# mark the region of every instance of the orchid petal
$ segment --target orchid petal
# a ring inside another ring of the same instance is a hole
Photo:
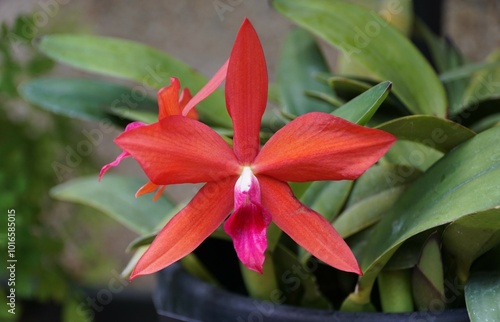
[[[265,176],[258,176],[262,192],[262,205],[271,213],[273,222],[296,242],[313,255],[327,264],[341,270],[361,274],[361,270],[353,254],[346,243],[329,222],[319,214],[308,208],[297,200],[293,195],[293,193],[287,184]]]
[[[268,87],[267,69],[263,50],[255,30],[249,21],[245,19],[237,35],[233,49],[231,53],[227,72],[226,89],[226,102],[228,111],[233,121],[234,135],[233,143],[235,154],[241,163],[251,163],[259,151],[260,143],[259,134],[262,116],[266,107]]]
[[[182,111],[182,116],[189,116],[189,114],[195,106],[217,89],[217,88],[222,82],[226,77],[228,65],[228,59],[215,74],[199,92],[189,101]]]
[[[205,124],[182,116],[170,116],[156,123],[123,133],[115,139],[116,144],[135,158],[151,181],[158,185],[162,185],[182,183],[195,183],[217,181],[232,175],[238,175],[241,167],[238,163],[233,152],[229,146],[218,134]]]
[[[136,198],[141,196],[145,194],[151,193],[155,191],[157,191],[156,192],[153,198],[153,201],[157,201],[161,196],[166,187],[167,186],[160,186],[155,184],[150,181],[144,185],[136,192],[135,196]]]
[[[180,115],[181,112],[179,104],[179,98],[180,84],[177,78],[171,76],[170,80],[172,85],[165,87],[161,88],[158,92],[158,98],[159,112],[158,121],[166,117],[174,115]]]
[[[114,167],[118,166],[123,159],[130,157],[130,154],[126,152],[123,152],[118,155],[114,161],[103,166],[100,171],[98,178],[98,181],[100,181],[105,173],[112,167]],[[128,124],[124,130],[124,132],[126,132],[139,127],[145,126],[145,124],[141,122],[132,122]]]
[[[171,219],[159,233],[151,245],[137,263],[131,275],[131,279],[141,275],[150,274],[162,269],[177,261],[191,252],[221,224],[233,207],[232,190],[235,180],[231,179],[212,183],[207,183],[195,196],[187,206]]]
[[[141,196],[155,191],[158,189],[159,185],[157,185],[149,181],[138,190],[135,195],[136,198]]]
[[[188,88],[184,88],[182,92],[181,93],[179,100],[180,109],[183,110],[186,105],[191,101],[192,97],[192,96]],[[196,120],[198,120],[198,114],[196,110],[196,108],[191,108],[187,114],[186,117]]]
[[[224,228],[226,232],[233,240],[234,246],[238,256],[242,263],[250,269],[255,271],[261,273],[265,259],[264,253],[267,247],[267,240],[266,231],[271,221],[271,215],[261,206],[261,193],[258,181],[249,168],[245,167],[240,177],[235,184],[234,193],[234,205],[235,211],[224,224]]]
[[[393,135],[380,130],[368,128],[351,123],[341,118],[326,113],[312,112],[298,117],[277,132],[271,138],[263,147],[252,165],[255,174],[267,175],[283,181],[293,181],[300,182],[322,180],[352,180],[358,177],[384,155],[396,139]]]

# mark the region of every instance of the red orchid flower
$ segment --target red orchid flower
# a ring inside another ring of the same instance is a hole
[[[160,89],[158,92],[158,107],[159,105],[158,121],[170,116],[177,115],[182,115],[192,119],[198,120],[198,114],[194,106],[211,94],[221,83],[226,77],[228,61],[217,71],[217,73],[193,98],[188,88],[184,88],[179,96],[180,86],[180,82],[176,77],[170,77],[171,85]],[[165,189],[165,185],[157,185],[150,181],[140,188],[136,193],[136,197],[158,190],[152,199],[155,201],[159,198]],[[103,166],[99,174],[99,182],[105,173],[112,167],[118,166],[122,160],[131,156],[129,152],[123,151],[117,157],[114,161]],[[146,124],[141,122],[132,122],[126,126],[124,133],[139,127],[146,126]]]
[[[266,230],[271,220],[300,245],[319,259],[332,266],[342,270],[361,274],[357,261],[345,242],[326,219],[297,201],[287,181],[303,182],[319,180],[351,180],[358,177],[381,157],[396,140],[393,136],[382,131],[363,127],[326,113],[314,112],[299,116],[274,134],[264,146],[260,148],[259,131],[267,100],[268,83],[266,63],[260,41],[250,22],[245,19],[239,31],[229,60],[225,90],[227,109],[233,121],[234,135],[232,148],[210,127],[195,120],[180,116],[171,116],[151,125],[132,129],[121,134],[114,142],[136,159],[154,184],[161,185],[184,183],[206,183],[187,205],[167,223],[137,264],[130,278],[155,272],[173,263],[191,252],[218,227],[223,223],[233,208],[234,211],[225,222],[224,229],[232,237],[238,257],[247,267],[261,273],[267,246]]]

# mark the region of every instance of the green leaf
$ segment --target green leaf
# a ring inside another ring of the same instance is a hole
[[[396,119],[377,126],[377,128],[393,134],[400,140],[406,140],[423,144],[442,152],[447,152],[459,144],[473,137],[475,133],[465,127],[451,121],[431,116],[416,115],[414,116],[409,116]]]
[[[40,37],[38,43],[38,47],[43,53],[56,60],[74,67],[93,72],[132,80],[146,86],[158,89],[169,84],[169,77],[176,77],[181,81],[181,86],[189,88],[193,94],[199,91],[207,82],[207,78],[203,76],[181,61],[174,58],[163,52],[151,47],[138,43],[126,40],[88,35],[66,34],[56,34]],[[201,119],[211,125],[216,125],[224,127],[231,127],[231,120],[225,108],[225,102],[223,92],[218,90],[198,104],[198,111]]]
[[[474,74],[464,94],[463,104],[462,106],[464,110],[468,107],[472,107],[480,102],[492,99],[496,99],[500,98],[500,66],[495,68],[480,71]],[[489,55],[488,54],[487,62],[500,64],[500,49],[498,49]]]
[[[334,75],[336,76],[327,77],[326,75],[322,75],[322,79],[330,86],[332,87],[337,95],[343,99],[352,99],[364,92],[370,89],[372,86],[371,82],[367,80],[353,77]]]
[[[193,276],[201,280],[216,286],[221,287],[220,283],[218,281],[205,266],[194,253],[191,253],[181,259],[181,263],[184,269]]]
[[[387,162],[400,165],[404,167],[408,167],[410,169],[417,169],[417,171],[425,171],[444,155],[442,153],[426,145],[414,142],[402,140],[398,140],[384,156],[381,160],[381,162]],[[393,180],[400,180],[399,176],[395,176]]]
[[[354,182],[349,180],[342,180],[340,181],[317,181],[310,184],[305,192],[301,195],[300,200],[301,202],[320,214],[331,223],[345,204]],[[300,258],[303,263],[307,262],[312,255],[304,249],[300,247],[298,253]]]
[[[472,274],[469,280],[465,286],[465,296],[467,308],[471,322],[500,321],[500,271],[494,272],[480,272]]]
[[[385,270],[380,273],[377,280],[379,289],[381,304],[383,312],[391,313],[412,312],[413,310],[413,298],[411,294],[411,270],[405,269],[403,270],[391,270],[389,271]]]
[[[376,277],[383,267],[402,243],[412,237],[422,232],[454,221],[465,216],[487,209],[498,207],[500,203],[500,190],[498,186],[500,179],[500,146],[497,141],[500,134],[500,128],[493,128],[475,136],[447,154],[407,188],[401,197],[376,226],[370,237],[368,245],[361,261],[361,265],[364,275],[360,277],[357,292],[350,295],[347,301],[361,305],[369,304],[371,289]]]
[[[496,113],[482,118],[481,120],[471,125],[470,124],[470,129],[478,133],[495,126],[500,126],[500,113]]]
[[[101,122],[110,121],[117,125],[124,126],[127,122],[123,119],[112,115],[111,108],[115,107],[134,108],[157,113],[157,104],[155,100],[148,97],[141,97],[141,100],[137,100],[131,99],[131,90],[130,88],[99,80],[78,79],[66,78],[40,78],[28,82],[22,85],[19,89],[19,93],[26,101],[39,106],[53,113],[86,120],[103,121]]]
[[[416,29],[416,33],[422,37],[430,50],[431,55],[438,71],[441,72],[440,79],[444,83],[448,96],[450,114],[452,114],[461,109],[462,101],[465,90],[469,81],[470,73],[461,74],[459,78],[457,76],[457,72],[465,62],[465,60],[457,48],[444,38],[440,38],[436,35],[421,21],[417,20],[415,25]]]
[[[362,94],[351,100],[339,108],[335,110],[332,114],[343,118],[357,124],[364,125],[368,122],[388,95],[391,87],[391,82],[383,82],[371,88]]]
[[[344,205],[348,197],[354,181],[344,180],[341,181],[321,181],[313,182],[300,198],[300,201],[323,216],[329,221],[331,222],[333,219],[339,212]]]
[[[472,63],[464,65],[458,68],[452,69],[446,72],[440,74],[439,77],[441,81],[446,82],[458,79],[470,77],[473,73],[481,71],[486,71],[491,70],[496,68],[500,68],[500,61],[496,61],[492,62],[488,62]]]
[[[412,291],[416,306],[419,311],[428,311],[432,310],[435,303],[444,303],[445,297],[443,265],[441,256],[440,243],[437,233],[433,233],[429,238],[424,245],[422,251],[420,258],[412,274]]]
[[[135,250],[141,247],[150,245],[156,237],[158,233],[158,231],[154,231],[156,232],[149,233],[138,237],[133,240],[129,244],[127,247],[127,252],[134,250]]]
[[[365,173],[356,180],[346,206],[351,206],[367,198],[377,194],[385,190],[407,184],[413,181],[421,175],[421,173],[418,169],[394,164],[382,164],[378,163],[369,168]]]
[[[334,94],[329,94],[322,92],[308,90],[305,92],[307,96],[315,99],[323,101],[329,104],[333,107],[340,107],[345,102]]]
[[[312,260],[306,264],[302,263],[296,255],[282,245],[278,245],[273,253],[273,260],[275,264],[276,272],[281,278],[279,280],[280,284],[281,294],[286,294],[286,304],[310,308],[323,309],[331,309],[331,305],[321,293],[318,287],[317,281],[314,272],[318,267],[318,260]]]
[[[265,254],[265,261],[263,267],[263,273],[261,274],[248,268],[240,261],[240,269],[248,294],[255,299],[267,301],[271,300],[275,295],[277,290],[279,290],[277,276],[275,272],[276,268],[273,260],[268,248]]]
[[[164,197],[159,198],[155,203],[148,197],[135,198],[135,193],[144,183],[142,180],[114,175],[106,175],[100,183],[95,176],[74,179],[59,185],[50,190],[51,196],[59,200],[80,203],[97,209],[108,215],[138,234],[146,234],[154,231],[157,226],[165,217],[165,216],[173,207],[172,203]]]
[[[378,222],[382,217],[398,199],[404,191],[404,187],[401,186],[381,191],[354,204],[341,213],[341,215],[335,220],[333,224],[338,233],[344,238],[349,237],[361,231]]]
[[[277,76],[282,106],[285,113],[290,115],[297,116],[313,111],[332,112],[332,106],[324,102],[310,97],[304,94],[309,90],[324,93],[332,93],[331,89],[326,85],[318,81],[315,77],[317,73],[329,71],[327,64],[319,48],[314,39],[307,31],[298,28],[289,32],[283,47],[278,66]]]
[[[272,0],[277,10],[296,23],[324,39],[329,43],[341,49],[347,57],[357,61],[374,74],[381,80],[390,80],[393,84],[393,91],[400,98],[410,111],[416,114],[428,114],[445,118],[447,105],[445,91],[437,76],[428,62],[403,34],[393,27],[374,12],[357,5],[338,0]]]
[[[470,268],[473,262],[480,256],[495,246],[500,243],[500,209],[497,208],[474,214],[457,220],[447,226],[443,233],[443,243],[444,247],[454,258],[457,264],[457,275],[460,281],[465,282],[468,277]],[[467,240],[466,244],[463,240]]]
[[[142,256],[146,251],[149,248],[145,246],[136,249],[135,252],[125,267],[120,274],[120,276],[124,278],[124,279],[129,278],[134,268]]]
[[[131,109],[126,107],[117,107],[115,108],[111,108],[110,112],[115,115],[124,118],[145,123],[147,124],[151,124],[158,121],[158,111],[154,112],[142,110],[135,109]]]

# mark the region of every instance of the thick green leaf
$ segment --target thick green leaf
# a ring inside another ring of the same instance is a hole
[[[340,98],[349,100],[354,98],[364,92],[370,89],[372,86],[371,82],[365,79],[356,78],[352,77],[335,75],[335,76],[328,77],[323,74],[322,79],[333,88],[335,92]]]
[[[122,271],[120,275],[124,278],[129,278],[135,266],[139,260],[149,247],[144,246],[136,249],[135,252],[125,267]]]
[[[248,294],[255,299],[267,301],[271,300],[276,294],[276,290],[279,290],[278,285],[279,280],[276,272],[276,268],[269,249],[265,253],[265,261],[263,267],[263,273],[261,274],[248,268],[240,261],[240,269]]]
[[[369,90],[378,84],[371,80],[365,78],[349,76],[342,76],[334,75],[336,76],[321,75],[321,80],[325,82],[334,89],[335,97],[337,101],[345,100],[349,101]],[[389,92],[383,101],[381,105],[389,108],[391,112],[401,114],[401,111],[405,109],[404,106],[398,98],[394,94]],[[392,82],[391,87],[392,89]]]
[[[440,74],[439,77],[441,81],[446,82],[458,79],[470,77],[473,73],[483,71],[490,71],[500,67],[500,61],[495,61],[491,62],[472,63],[464,65],[458,68],[452,69],[446,72]]]
[[[475,73],[470,82],[464,95],[463,106],[464,109],[468,107],[472,112],[477,108],[475,105],[482,101],[500,98],[500,67],[497,67]],[[500,49],[498,49],[490,54],[487,59],[487,62],[500,64]]]
[[[447,226],[443,233],[443,244],[445,248],[454,258],[457,264],[457,275],[460,281],[465,282],[467,279],[471,265],[478,257],[488,251],[493,247],[500,243],[500,208],[497,208],[474,214],[460,219]],[[466,244],[463,240],[467,240]]]
[[[306,92],[305,92],[307,96],[323,101],[329,104],[334,107],[339,107],[344,104],[344,100],[343,100],[335,95],[337,94],[331,93],[333,94],[328,94],[323,92],[307,90]]]
[[[390,258],[389,262],[385,265],[384,270],[399,270],[412,268],[416,266],[420,258],[421,253],[423,246],[430,236],[431,234],[435,233],[436,229],[430,229],[430,230],[423,232],[412,237],[405,241],[397,250],[394,255]]]
[[[409,312],[413,312],[413,303],[411,277],[411,270],[407,269],[402,270],[392,270],[388,271],[384,270],[380,273],[377,280],[379,288],[380,299],[383,312],[392,313]]]
[[[117,108],[112,108],[110,112],[120,117],[149,124],[155,123],[158,119],[158,111],[155,112],[121,107],[115,107]]]
[[[188,273],[197,278],[201,280],[216,286],[222,287],[218,281],[199,259],[194,253],[191,253],[181,259],[181,263],[183,267]]]
[[[150,245],[156,237],[158,233],[158,231],[154,231],[156,232],[146,234],[138,237],[131,241],[127,247],[127,251],[130,251],[135,250],[141,247]]]
[[[457,79],[457,72],[465,62],[464,58],[456,47],[444,38],[440,38],[436,35],[422,22],[417,20],[415,25],[417,34],[419,34],[425,41],[430,51],[434,63],[438,71],[441,72],[440,79],[444,83],[448,96],[450,114],[452,114],[461,109],[462,101],[464,93],[470,78],[470,73],[463,74]]]
[[[500,271],[494,272],[480,272],[472,274],[465,287],[465,296],[467,308],[471,322],[500,321]]]
[[[308,183],[307,190],[300,196],[300,201],[323,216],[329,221],[332,222],[345,204],[353,185],[353,181],[347,180],[340,181],[317,181],[312,183]],[[307,262],[311,256],[311,254],[302,248],[299,248],[299,257],[303,263]]]
[[[335,220],[333,224],[338,233],[344,238],[349,237],[361,231],[378,222],[382,217],[398,199],[404,191],[404,187],[401,186],[381,191],[354,204],[341,213],[341,215]]]
[[[286,304],[304,307],[323,309],[331,309],[330,303],[324,298],[319,289],[314,272],[318,266],[318,260],[313,260],[305,264],[299,260],[296,255],[282,245],[278,245],[272,255],[275,264],[276,272],[282,278],[279,279],[281,292],[286,295]]]
[[[357,203],[364,199],[377,194],[385,190],[400,186],[412,182],[422,174],[418,169],[394,164],[382,164],[378,163],[369,168],[365,173],[356,180],[353,188],[346,205],[348,207]]]
[[[332,93],[331,89],[325,84],[316,79],[317,73],[329,71],[327,64],[319,48],[314,39],[307,31],[298,28],[291,31],[287,37],[284,44],[279,62],[277,75],[283,111],[287,114],[297,116],[313,111],[332,112],[332,106],[320,100],[315,99],[305,94],[308,90],[326,93]]]
[[[84,70],[132,80],[144,85],[158,89],[168,85],[170,76],[176,77],[181,81],[181,86],[189,88],[193,94],[199,91],[207,82],[207,78],[195,71],[188,65],[154,48],[135,42],[115,38],[111,38],[88,35],[66,34],[56,34],[41,37],[38,42],[38,47],[43,53],[56,60]],[[225,127],[231,127],[231,121],[225,107],[225,102],[223,92],[218,90],[199,104],[198,111],[201,119],[209,124]]]
[[[431,116],[417,115],[413,116],[409,116],[396,119],[377,126],[377,128],[393,134],[400,140],[406,140],[423,144],[442,152],[447,152],[459,144],[466,141],[474,136],[474,132],[458,124],[451,121]]]
[[[417,169],[417,171],[425,171],[444,155],[442,153],[426,145],[414,142],[402,140],[398,140],[384,156],[381,162],[387,162],[409,168],[410,169]],[[398,175],[390,175],[391,180],[402,180]]]
[[[54,187],[50,192],[53,197],[60,200],[78,203],[93,207],[108,215],[138,234],[145,234],[153,232],[159,223],[163,221],[166,215],[173,207],[172,203],[163,197],[154,202],[147,196],[135,198],[135,193],[144,183],[142,180],[114,175],[106,175],[100,183],[95,176],[74,179]]]
[[[110,121],[118,125],[123,125],[127,123],[125,119],[112,115],[111,110],[114,107],[126,108],[127,110],[134,109],[156,113],[158,108],[155,100],[146,96],[141,96],[140,100],[131,97],[131,89],[127,87],[100,80],[61,78],[41,78],[24,83],[19,89],[19,92],[26,101],[39,106],[53,113],[81,119],[99,121]]]
[[[329,221],[331,222],[339,212],[344,205],[346,201],[353,184],[353,181],[343,180],[341,181],[321,181],[313,182],[300,198],[301,202],[322,215]]]
[[[487,209],[495,208],[500,206],[500,190],[498,186],[500,179],[500,146],[497,141],[500,136],[500,128],[493,128],[475,136],[447,154],[407,188],[401,197],[391,209],[376,226],[361,261],[361,265],[364,275],[359,279],[358,292],[350,295],[347,302],[364,306],[369,301],[372,286],[379,272],[402,243],[412,237],[422,232],[454,221],[465,216]]]
[[[412,291],[416,306],[419,311],[431,311],[436,302],[440,303],[444,303],[445,295],[444,275],[443,270],[443,264],[441,256],[440,243],[437,233],[432,234],[424,245],[422,251],[419,261],[413,271],[412,278]]]
[[[371,88],[334,111],[332,114],[343,118],[357,124],[364,125],[368,122],[388,95],[391,87],[391,82],[383,82]]]
[[[357,61],[374,74],[381,80],[390,80],[393,84],[393,91],[402,100],[409,110],[416,114],[428,114],[440,117],[445,117],[447,104],[444,88],[430,65],[420,53],[403,34],[393,27],[374,12],[357,5],[338,0],[272,0],[277,10],[296,23],[312,32],[343,51],[346,56]]]
[[[496,113],[485,117],[483,118],[479,121],[475,123],[470,126],[470,129],[478,133],[495,126],[500,126],[500,113]]]

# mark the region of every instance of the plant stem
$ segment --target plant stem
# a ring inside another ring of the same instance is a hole
[[[379,292],[383,311],[392,313],[401,312],[409,312],[413,311],[413,300],[411,286],[411,272],[408,268],[403,270],[386,270],[381,271],[378,277]]]

